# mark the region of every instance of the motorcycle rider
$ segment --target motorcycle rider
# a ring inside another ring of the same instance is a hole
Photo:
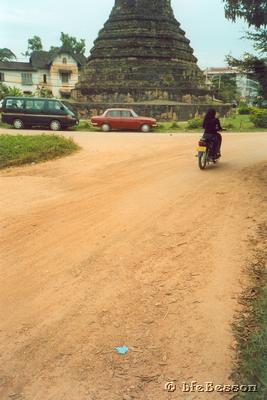
[[[213,146],[212,147],[212,154],[214,158],[218,158],[221,156],[220,151],[222,141],[222,137],[220,133],[218,133],[224,129],[221,126],[220,121],[216,116],[216,110],[212,108],[207,111],[207,112],[204,118],[203,123],[203,129],[205,129],[203,137],[205,141],[206,140],[212,142]]]

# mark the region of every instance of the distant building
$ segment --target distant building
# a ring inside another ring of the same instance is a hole
[[[0,81],[10,87],[15,87],[19,89],[25,94],[33,94],[37,91],[43,89],[50,91],[54,97],[61,98],[65,98],[69,97],[77,82],[78,82],[80,69],[86,63],[86,58],[82,55],[78,55],[67,49],[62,47],[54,51],[34,51],[31,56],[29,62],[15,62],[11,61],[7,62],[0,62]]]
[[[238,71],[238,68],[225,67],[221,67],[213,68],[207,68],[204,72],[206,79],[206,84],[211,86],[212,81],[213,77],[221,77],[226,75],[230,75],[234,76],[236,80],[237,90],[238,97],[245,100],[249,102],[256,98],[259,94],[259,83],[250,78],[251,74]],[[218,81],[218,85],[220,85],[220,78]]]

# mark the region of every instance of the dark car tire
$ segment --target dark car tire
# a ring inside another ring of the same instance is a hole
[[[14,119],[13,122],[13,127],[16,129],[22,129],[24,128],[24,124],[22,120],[20,119]]]
[[[102,131],[104,132],[108,132],[112,129],[111,128],[109,124],[103,124],[101,127]]]
[[[57,131],[62,130],[62,127],[59,121],[57,120],[52,120],[50,123],[50,129],[54,131]]]
[[[150,125],[146,124],[143,124],[141,127],[141,131],[145,133],[150,132],[150,128],[151,129]]]

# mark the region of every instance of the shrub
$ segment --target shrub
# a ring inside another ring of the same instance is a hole
[[[247,115],[251,113],[251,107],[249,107],[246,103],[242,102],[241,102],[238,109],[238,114],[243,115]]]
[[[0,86],[0,99],[2,99],[6,96],[23,96],[23,92],[18,88],[14,87],[10,87],[6,85],[1,83]]]
[[[85,131],[88,130],[92,130],[96,128],[91,124],[90,120],[80,120],[79,125],[75,127],[75,130],[82,130],[80,131],[85,130]]]
[[[7,95],[10,96],[19,96],[17,97],[23,96],[23,92],[18,88],[14,87],[8,87],[8,91]]]
[[[263,128],[267,128],[267,109],[253,108],[252,108],[251,112],[250,119],[254,124],[256,127]]]
[[[179,128],[179,126],[177,122],[173,121],[170,126],[170,128],[175,129]]]
[[[230,122],[229,122],[225,124],[224,123],[224,128],[227,129],[233,129],[234,128],[234,124]]]
[[[53,96],[52,91],[44,88],[40,88],[42,89],[36,90],[36,91],[33,95],[37,97],[53,98]]]
[[[203,121],[200,117],[196,117],[192,119],[190,119],[188,120],[187,125],[186,127],[190,129],[193,129],[202,128]]]
[[[5,84],[1,83],[0,84],[0,100],[4,98],[4,97],[8,95],[9,89]]]

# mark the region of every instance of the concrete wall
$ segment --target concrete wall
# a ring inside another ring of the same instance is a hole
[[[124,103],[116,104],[100,103],[96,104],[92,103],[76,103],[71,104],[76,108],[81,119],[89,119],[93,116],[102,114],[107,108],[132,108],[140,115],[156,118],[158,121],[171,120],[183,121],[193,117],[198,114],[203,116],[209,108],[215,108],[221,117],[227,115],[232,108],[231,104],[220,105],[200,104],[142,104],[138,103],[130,104]]]

